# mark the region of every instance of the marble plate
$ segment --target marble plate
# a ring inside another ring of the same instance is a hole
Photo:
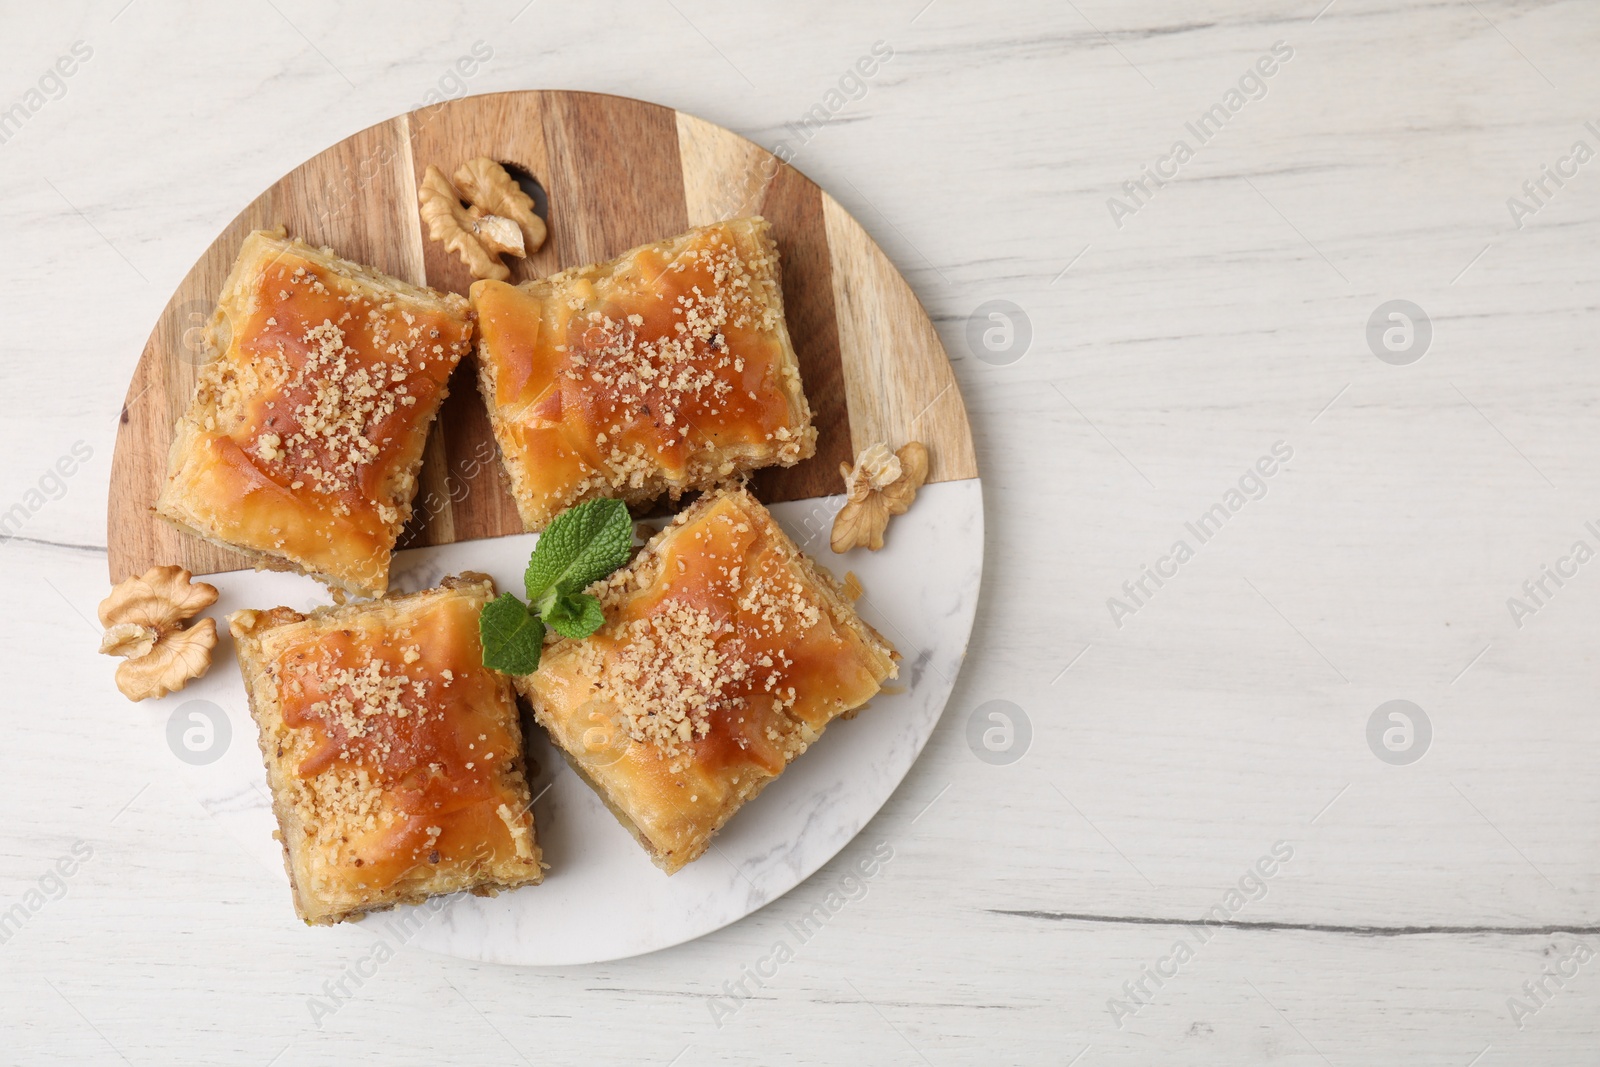
[[[351,931],[470,959],[537,966],[597,962],[665,949],[736,921],[788,892],[832,858],[874,816],[911,767],[938,721],[962,662],[976,607],[983,556],[983,516],[980,482],[968,479],[926,485],[911,510],[893,521],[885,550],[833,555],[826,539],[841,496],[774,504],[773,513],[802,549],[839,575],[851,569],[865,588],[857,608],[902,651],[900,679],[852,720],[837,722],[772,785],[734,817],[702,858],[671,878],[662,873],[536,728],[530,731],[528,756],[537,831],[550,869],[543,884],[483,899],[466,894],[370,917]],[[211,673],[175,695],[142,705],[181,763],[181,775],[213,817],[260,863],[262,877],[281,886],[283,917],[293,912],[252,720],[229,638],[223,637]],[[503,589],[516,589],[537,535],[525,534],[399,552],[394,565],[394,588],[406,592],[435,585],[442,576],[466,569],[489,572]],[[232,572],[207,577],[222,594],[211,614],[279,603],[305,610],[328,603],[326,591],[310,579],[277,572]]]

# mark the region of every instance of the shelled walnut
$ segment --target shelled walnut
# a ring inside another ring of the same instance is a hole
[[[874,551],[882,549],[889,518],[907,511],[927,476],[929,464],[928,451],[922,443],[913,441],[892,453],[886,444],[873,444],[857,457],[854,467],[842,464],[840,468],[846,484],[847,501],[836,516],[831,533],[830,544],[834,552],[841,553],[862,545]]]
[[[154,567],[117,585],[99,606],[98,615],[106,630],[99,650],[104,654],[123,657],[126,661],[116,669],[116,687],[131,700],[138,701],[180,690],[190,680],[206,674],[217,639],[215,620],[207,618],[186,629],[182,624],[217,600],[217,588],[206,583],[193,583],[190,571],[176,566]]]
[[[521,188],[502,165],[487,157],[477,157],[464,163],[454,174],[455,183],[470,204],[486,215],[510,220],[520,229],[526,251],[515,253],[520,256],[538,251],[547,237],[547,226],[535,212],[534,202]]]
[[[533,201],[500,164],[484,156],[467,161],[456,173],[454,185],[438,166],[429,164],[418,192],[420,214],[428,229],[429,237],[460,257],[475,278],[505,280],[511,273],[499,257],[507,253],[520,259],[540,249],[547,235],[545,223],[535,214]]]

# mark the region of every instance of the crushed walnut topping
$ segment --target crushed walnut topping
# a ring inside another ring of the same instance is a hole
[[[601,296],[586,267],[547,280],[559,328],[548,348],[560,356],[558,388],[566,395],[584,398],[586,445],[586,464],[579,478],[547,488],[536,497],[541,508],[558,509],[590,496],[611,493],[642,497],[664,490],[668,471],[674,484],[692,484],[731,477],[739,469],[727,446],[739,439],[770,451],[767,461],[789,466],[811,453],[815,433],[804,423],[793,429],[773,422],[790,420],[788,390],[798,391],[797,374],[785,363],[772,365],[757,357],[783,328],[776,253],[768,245],[712,230],[663,251],[651,246],[609,268],[612,282]]]
[[[464,673],[478,646],[460,635],[471,632],[484,599],[432,594],[402,619],[323,626],[280,608],[293,630],[268,630],[260,669],[277,711],[275,765],[283,770],[281,802],[293,809],[308,838],[311,883],[338,895],[358,884],[379,887],[395,884],[424,864],[462,861],[460,830],[477,825],[482,806],[503,798],[525,808],[527,798],[514,765],[515,707],[480,675]],[[522,819],[514,815],[507,821],[518,856],[534,854]],[[245,611],[231,617],[236,639],[258,627],[261,613]]]
[[[293,351],[284,339],[265,342],[267,356],[239,367],[232,380],[223,383],[221,401],[225,408],[242,406],[247,398],[272,389],[278,398],[265,405],[263,430],[251,445],[255,456],[293,488],[334,496],[362,489],[365,470],[379,460],[386,433],[385,423],[400,409],[415,405],[411,379],[414,371],[426,371],[430,357],[427,345],[438,340],[438,328],[426,328],[402,308],[397,322],[393,303],[380,304],[354,291],[339,298],[345,310],[336,320],[327,317],[300,330],[290,319],[285,328],[297,330]],[[327,293],[318,269],[301,266],[282,275],[289,285]],[[384,521],[399,521],[399,510],[387,506]],[[371,337],[371,346],[355,343],[359,330]],[[349,504],[339,501],[333,510],[345,514]]]
[[[310,713],[341,735],[346,745],[341,751],[341,758],[353,758],[348,741],[374,739],[383,755],[392,750],[392,740],[386,735],[390,728],[374,721],[380,717],[404,719],[413,714],[428,715],[428,710],[409,698],[418,695],[416,686],[424,684],[398,672],[385,661],[374,658],[360,668],[346,668],[330,672],[323,683],[338,694],[330,699],[316,702],[310,706]]]
[[[692,402],[712,416],[722,413],[734,388],[729,372],[735,359],[728,353],[724,335],[728,329],[768,332],[776,328],[779,314],[772,302],[752,298],[751,285],[763,266],[749,262],[732,243],[720,238],[709,244],[685,249],[666,269],[673,273],[702,269],[713,281],[709,292],[694,284],[676,297],[672,311],[675,318],[667,332],[653,337],[644,332],[645,320],[636,312],[615,320],[603,310],[589,308],[580,291],[574,290],[577,314],[569,325],[568,378],[592,382],[614,396],[619,407],[657,417],[683,437],[691,433],[682,410]]]
[[[669,603],[659,612],[627,624],[618,654],[605,665],[604,689],[620,702],[630,736],[670,752],[698,737],[704,737],[710,731],[709,708],[748,673],[749,665],[739,655],[737,628],[731,621],[713,618],[708,611],[680,603]]]
[[[660,568],[664,594],[638,617],[614,610],[631,580],[624,571],[607,581],[608,614],[615,618],[603,632],[606,640],[581,643],[576,653],[599,680],[597,697],[618,709],[622,727],[633,740],[651,744],[670,757],[683,757],[693,743],[711,733],[714,714],[737,714],[758,702],[780,716],[794,706],[799,694],[789,679],[794,662],[783,646],[801,640],[826,620],[815,596],[783,560],[765,549],[762,533],[729,513],[718,514],[693,535],[678,530],[692,542],[668,553],[674,560],[642,558],[631,570]],[[692,570],[685,562],[684,554],[696,556]]]

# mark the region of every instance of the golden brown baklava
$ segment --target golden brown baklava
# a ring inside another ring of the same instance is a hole
[[[765,219],[745,218],[710,225],[631,251],[610,262],[570,270],[516,287],[495,280],[475,282],[470,293],[478,319],[479,381],[517,505],[526,528],[540,531],[559,511],[593,496],[613,496],[635,504],[715,483],[769,465],[791,466],[814,453],[816,435],[784,317],[778,253]]]
[[[215,357],[202,368],[192,404],[177,425],[157,514],[188,532],[247,554],[259,568],[299,570],[345,592],[377,597],[386,590],[391,552],[409,516],[426,438],[456,364],[470,349],[472,315],[464,298],[414,286],[273,232],[255,231],[246,238],[206,334]]]
[[[672,874],[703,853],[715,832],[816,739],[833,719],[854,713],[897,673],[897,653],[854,609],[834,580],[802,555],[765,508],[743,489],[722,489],[705,495],[650,541],[631,564],[589,589],[601,598],[606,624],[586,640],[557,639],[546,645],[538,670],[515,681],[543,727],[660,867]]]
[[[483,666],[477,615],[495,592],[488,578],[468,574],[423,593],[301,613],[285,608],[237,612],[228,617],[260,741],[297,913],[309,924],[331,924],[397,905],[466,889],[481,895],[541,881],[542,871],[524,769],[521,727],[509,679]]]

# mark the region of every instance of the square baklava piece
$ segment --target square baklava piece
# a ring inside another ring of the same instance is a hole
[[[483,666],[477,615],[495,592],[489,578],[467,574],[417,594],[300,613],[287,608],[235,612],[229,619],[260,743],[297,913],[307,924],[333,924],[373,911],[464,890],[483,895],[541,881],[542,869],[523,764],[523,742],[516,703],[508,678]]]
[[[478,377],[515,501],[528,530],[542,530],[559,511],[593,496],[613,496],[634,504],[699,488],[769,465],[790,466],[814,454],[816,435],[784,317],[778,252],[765,219],[745,218],[710,225],[631,251],[608,263],[572,269],[518,287],[492,280],[473,284],[471,300],[478,317]]]
[[[259,568],[298,570],[344,592],[373,597],[386,592],[391,552],[409,516],[429,426],[446,394],[449,375],[470,348],[472,316],[464,298],[414,286],[274,232],[255,231],[246,238],[205,334],[212,358],[201,370],[192,404],[177,424],[168,462],[169,475],[155,508],[158,515],[190,533],[246,554]]]
[[[587,640],[558,639],[546,645],[538,670],[516,680],[541,725],[658,865],[671,874],[702,854],[719,828],[814,742],[834,718],[852,715],[897,674],[898,653],[861,618],[833,579],[802,555],[761,504],[741,488],[707,493],[650,541],[632,563],[589,590],[601,599],[607,621]]]

